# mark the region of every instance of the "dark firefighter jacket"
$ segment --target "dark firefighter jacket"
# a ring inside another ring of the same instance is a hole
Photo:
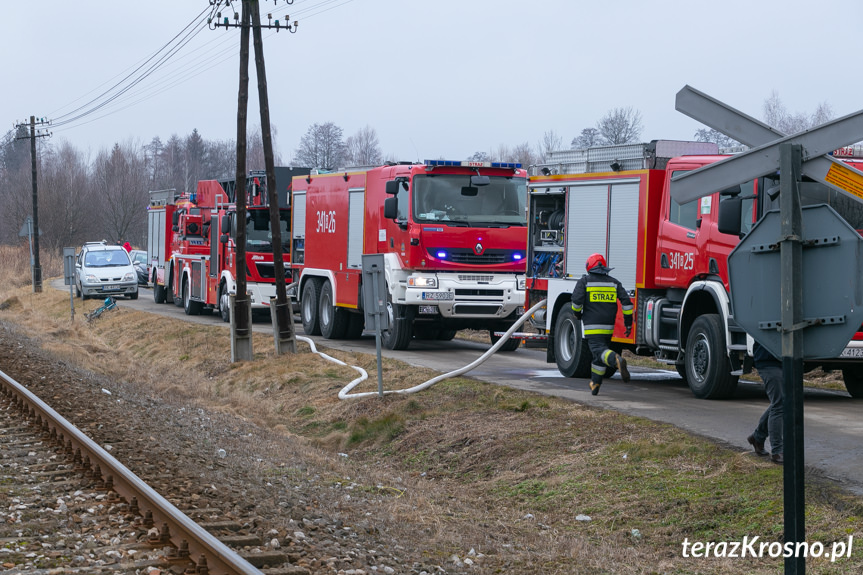
[[[613,335],[619,300],[622,310],[624,323],[627,328],[631,327],[633,320],[633,303],[620,282],[608,274],[608,269],[601,266],[596,266],[590,270],[578,280],[572,295],[572,309],[577,318],[582,321],[583,332],[584,336],[597,335]]]

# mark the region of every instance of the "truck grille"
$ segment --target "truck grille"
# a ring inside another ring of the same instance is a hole
[[[455,296],[463,296],[467,297],[472,296],[501,297],[503,296],[503,290],[491,289],[455,289]]]
[[[514,261],[514,255],[517,253],[523,253],[515,250],[489,249],[478,255],[471,248],[432,248],[427,250],[429,256],[433,258],[438,258],[438,252],[447,252],[446,260],[456,263],[476,265],[495,265]]]

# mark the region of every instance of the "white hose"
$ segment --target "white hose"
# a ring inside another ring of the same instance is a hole
[[[408,394],[423,390],[438,382],[448,378],[460,375],[473,369],[485,361],[501,347],[506,343],[509,338],[531,315],[545,304],[547,300],[543,299],[529,310],[513,325],[500,338],[492,347],[476,360],[468,365],[453,371],[435,377],[427,381],[407,389],[382,391],[386,394]],[[360,383],[368,378],[367,371],[357,366],[350,366],[362,375],[352,381],[340,391],[338,395],[339,399],[353,399],[366,397],[379,396],[380,392],[365,392],[352,394],[348,393]],[[317,353],[326,359],[340,365],[347,366],[349,365],[324,353],[318,352],[313,341],[307,337],[297,336],[298,340],[304,341],[310,345],[312,352]]]

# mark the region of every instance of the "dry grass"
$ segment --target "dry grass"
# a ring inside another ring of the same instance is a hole
[[[75,322],[70,321],[68,296],[52,290],[36,295],[21,287],[0,292],[0,320],[12,321],[41,341],[43,346],[69,362],[151,390],[154,395],[231,413],[272,429],[307,439],[309,457],[324,461],[328,452],[349,453],[333,470],[333,481],[363,477],[361,488],[375,491],[392,518],[390,529],[407,546],[421,545],[438,559],[474,548],[486,556],[487,572],[476,566],[476,573],[777,573],[782,560],[690,559],[681,557],[682,540],[739,541],[746,534],[774,542],[782,537],[782,470],[747,453],[735,453],[666,425],[462,378],[447,380],[415,395],[340,402],[336,393],[357,375],[354,370],[322,360],[300,343],[301,353],[288,357],[273,356],[271,335],[254,334],[255,362],[230,364],[227,331],[123,309],[105,314],[96,322],[85,324],[79,302]],[[810,541],[830,542],[862,537],[863,501],[812,482],[807,491],[807,524]],[[437,374],[385,359],[383,377],[388,388],[420,383]],[[852,558],[835,562],[809,559],[810,572],[859,573],[863,567],[863,550],[856,548]],[[371,378],[353,391],[376,391],[375,357],[325,350],[342,361],[365,368]],[[580,514],[591,516],[591,521],[574,520]],[[100,302],[86,301],[86,312]]]

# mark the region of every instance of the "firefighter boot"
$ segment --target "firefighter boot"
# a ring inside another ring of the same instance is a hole
[[[592,396],[598,395],[599,391],[602,381],[602,375],[592,371],[591,378],[590,387]]]
[[[627,368],[627,363],[620,353],[616,354],[616,364],[621,376],[623,382],[630,382],[630,374]]]

